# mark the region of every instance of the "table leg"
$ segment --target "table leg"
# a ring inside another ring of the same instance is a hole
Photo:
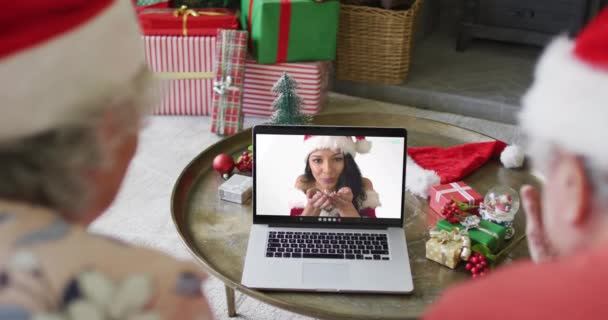
[[[228,316],[230,317],[234,317],[238,314],[236,314],[235,301],[235,290],[232,288],[226,285],[225,287],[226,295],[227,306]]]

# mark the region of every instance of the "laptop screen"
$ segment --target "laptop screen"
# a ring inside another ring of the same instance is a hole
[[[294,132],[259,132],[255,134],[254,157],[254,208],[256,217],[266,221],[301,222],[338,224],[390,224],[401,221],[402,215],[404,188],[404,170],[406,142],[405,129],[400,136],[393,131],[392,135],[382,136],[382,129],[362,133],[357,130],[349,133],[360,133],[361,135],[344,135],[345,131],[335,132],[311,129],[308,133],[300,128]]]

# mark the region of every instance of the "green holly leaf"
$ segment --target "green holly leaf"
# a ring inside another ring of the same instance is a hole
[[[481,244],[477,244],[473,246],[472,246],[471,250],[480,254],[484,256],[493,263],[497,261],[497,256],[492,253],[490,249],[486,246]]]

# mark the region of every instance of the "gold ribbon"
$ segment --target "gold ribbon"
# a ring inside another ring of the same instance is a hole
[[[164,80],[180,80],[209,79],[214,77],[214,73],[209,71],[210,72],[155,72],[154,75],[156,78]]]
[[[449,242],[462,242],[462,246],[460,254],[460,258],[466,261],[468,260],[471,254],[471,242],[469,237],[466,231],[461,231],[455,228],[451,231],[441,230],[442,231],[432,230],[430,232],[430,237],[437,239],[440,244],[445,244]],[[442,259],[444,265],[445,263],[445,254],[442,250]]]
[[[173,15],[177,17],[182,16],[183,24],[182,23],[183,36],[188,36],[187,22],[188,16],[197,17],[201,15],[216,16],[226,15],[227,14],[222,12],[208,11],[196,11],[192,9],[189,9],[186,5],[182,5],[182,6],[174,11]]]

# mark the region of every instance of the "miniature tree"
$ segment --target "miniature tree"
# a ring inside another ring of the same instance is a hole
[[[278,94],[278,96],[272,106],[275,111],[271,118],[271,124],[280,125],[302,125],[311,123],[311,117],[301,112],[300,109],[302,102],[301,98],[296,94],[297,82],[290,77],[287,73],[283,73],[280,79],[275,84],[272,91]]]

